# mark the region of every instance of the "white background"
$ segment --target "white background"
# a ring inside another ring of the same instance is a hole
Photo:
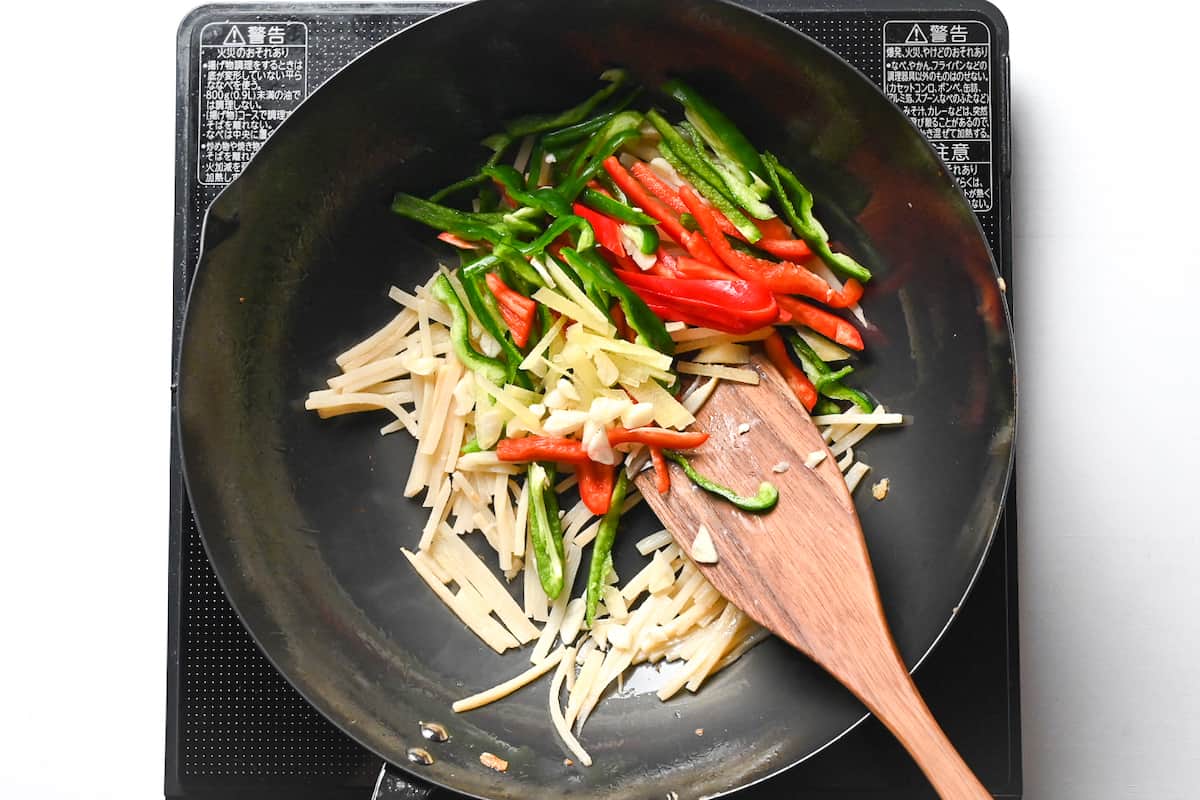
[[[1200,451],[1195,412],[1200,282],[1200,176],[1197,53],[1200,13],[1192,3],[1140,3],[1121,13],[1044,0],[1008,0],[1003,5],[1012,30],[1016,238],[1015,279],[1022,388],[1020,564],[1025,775],[1029,800],[1193,799],[1200,768]],[[19,4],[0,21],[0,206],[0,334],[6,367],[0,489],[0,796],[8,798],[152,798],[161,796],[166,625],[168,402],[172,240],[175,31],[190,2]]]

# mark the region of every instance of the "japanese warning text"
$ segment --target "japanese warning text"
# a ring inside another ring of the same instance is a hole
[[[199,52],[199,105],[198,180],[205,185],[224,185],[233,180],[270,134],[304,98],[307,92],[307,29],[303,22],[262,22],[210,23],[202,28]]]
[[[958,180],[967,199],[975,211],[990,211],[993,204],[993,168],[991,102],[991,48],[989,30],[981,21],[887,21],[884,26],[884,91],[920,129]]]

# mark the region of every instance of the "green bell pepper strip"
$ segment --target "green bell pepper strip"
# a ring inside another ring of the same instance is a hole
[[[525,188],[525,178],[514,168],[507,165],[496,165],[484,168],[483,174],[501,183],[513,200],[525,206],[543,211],[555,217],[561,217],[571,214],[570,206],[556,190],[549,187],[542,187],[529,192]]]
[[[751,174],[765,177],[765,169],[758,152],[731,120],[691,87],[681,81],[672,79],[662,85],[662,91],[679,101],[684,107],[686,116],[699,131],[707,143],[721,156],[740,165]]]
[[[503,261],[495,267],[497,272],[505,284],[512,288],[522,295],[531,296],[541,284],[527,279],[526,275],[534,271],[523,272],[514,268],[512,264]],[[522,259],[522,263],[528,268],[529,264]]]
[[[483,184],[488,178],[482,173],[478,173],[467,178],[463,179],[441,189],[429,197],[429,202],[438,203],[447,197],[469,188]]]
[[[551,131],[561,135],[564,131],[560,130],[580,122],[597,106],[613,94],[626,81],[627,73],[623,70],[615,69],[607,71],[600,76],[610,84],[578,105],[558,114],[544,115],[531,115],[519,118],[507,124],[505,130],[491,135],[483,140],[482,145],[494,151],[487,161],[486,166],[496,165],[510,147],[523,136]],[[429,199],[435,203],[463,189],[481,184],[486,180],[486,176],[480,173],[442,188]],[[592,130],[576,132],[560,137],[558,141],[564,143],[586,137]],[[619,107],[627,105],[636,94],[636,90],[620,102]],[[528,188],[532,189],[536,183],[535,173]],[[543,143],[544,148],[549,149],[550,145]],[[604,124],[600,123],[596,129]]]
[[[743,183],[730,171],[723,165],[713,160],[702,150],[698,150],[700,157],[709,164],[713,171],[719,175],[735,202],[755,219],[766,220],[773,219],[778,216],[773,209],[759,197],[750,184]]]
[[[583,120],[622,86],[629,75],[624,69],[610,69],[601,74],[601,80],[607,81],[608,85],[598,91],[579,104],[556,114],[532,114],[511,121],[505,125],[505,135],[514,140],[527,135],[547,132],[573,125]]]
[[[666,355],[674,355],[675,344],[662,321],[633,290],[616,276],[606,262],[593,249],[578,251],[571,248],[563,248],[561,255],[582,280],[585,287],[595,285],[619,302],[628,324],[636,333],[638,342]]]
[[[553,485],[546,468],[542,464],[535,462],[529,465],[527,471],[527,485],[529,493],[529,505],[528,524],[539,581],[548,598],[552,601],[558,597],[564,588],[564,562],[561,529],[556,542],[553,533],[554,523],[559,521],[557,512],[551,513],[548,500],[554,496]]]
[[[460,448],[460,455],[466,455],[483,451],[483,449],[479,442],[478,438],[474,437]]]
[[[543,279],[527,261],[528,257],[539,255],[561,235],[575,229],[579,231],[578,246],[582,249],[590,248],[594,242],[593,232],[586,220],[574,215],[569,215],[557,219],[534,240],[528,243],[502,243],[495,246],[493,252],[482,256],[464,267],[466,274],[471,275],[482,274],[502,262],[506,264],[528,282],[537,286],[545,285]]]
[[[497,341],[503,354],[506,365],[506,382],[516,384],[526,389],[531,389],[532,385],[528,377],[518,367],[524,357],[505,332],[505,326],[494,295],[484,284],[484,274],[468,275],[464,273],[461,277],[461,284],[467,300],[484,330]]]
[[[494,151],[484,163],[484,168],[496,165],[515,141],[515,139],[503,133],[497,133],[483,140],[480,144]],[[481,171],[475,175],[462,181],[475,181],[486,182],[486,175]],[[445,196],[445,189],[437,195]],[[436,195],[433,200],[442,199]],[[453,185],[447,189],[455,188]]]
[[[448,231],[469,240],[484,240],[494,244],[502,241],[507,233],[502,223],[492,223],[478,215],[453,209],[404,193],[398,193],[393,199],[391,211],[441,231]]]
[[[555,261],[564,274],[570,278],[577,287],[586,292],[588,287],[588,282],[585,281],[574,267],[562,257],[556,259],[552,254],[546,257]]]
[[[581,237],[589,237],[582,240],[586,243],[578,245],[582,248],[590,247],[594,241],[592,229],[585,219],[572,214],[558,218],[536,239],[520,248],[524,255],[529,256],[540,254],[563,234],[573,230],[579,231]]]
[[[764,201],[769,199],[772,194],[772,187],[763,178],[756,174],[752,174],[753,181],[751,187],[755,194]]]
[[[612,553],[611,550],[605,560],[603,571],[604,579],[602,579],[602,583],[607,580],[610,573],[616,575]]]
[[[866,413],[871,413],[876,405],[863,393],[842,383],[842,379],[853,373],[853,367],[847,366],[834,371],[797,332],[791,331],[787,335],[805,373],[813,384],[819,394],[832,399],[852,402]]]
[[[623,224],[621,228],[622,232],[637,245],[638,250],[644,255],[650,255],[657,252],[660,242],[660,238],[655,227],[644,225]]]
[[[492,257],[498,259],[498,263],[503,263],[526,282],[541,287],[544,283],[543,279],[529,263],[519,247],[505,243],[501,243],[493,248]],[[470,265],[472,274],[481,275],[497,262],[494,262],[480,268],[475,268],[478,261]]]
[[[478,207],[478,213],[485,213],[494,211],[498,209],[500,205],[500,197],[498,192],[492,184],[485,181],[480,187],[477,195]]]
[[[451,314],[452,322],[450,332],[450,339],[456,355],[468,369],[479,374],[494,384],[501,385],[506,381],[508,372],[507,366],[501,361],[484,355],[476,351],[470,341],[470,329],[468,313],[446,276],[442,273],[435,281],[432,288],[432,296],[447,307]]]
[[[722,179],[700,155],[699,151],[657,111],[652,109],[646,113],[646,118],[658,132],[661,137],[661,144],[666,146],[694,172],[710,184],[725,192]],[[727,200],[735,201],[730,195]]]
[[[809,246],[835,273],[848,278],[852,277],[864,283],[871,279],[871,272],[848,255],[830,250],[828,233],[812,213],[813,197],[793,173],[781,164],[776,157],[769,153],[762,153],[762,160],[766,167],[768,180],[780,201],[785,217],[798,237],[804,240]]]
[[[663,455],[679,464],[689,479],[697,486],[728,501],[739,509],[750,512],[765,512],[775,507],[779,498],[779,491],[772,483],[765,481],[761,483],[755,496],[743,496],[697,472],[686,457],[677,452],[664,450]]]
[[[537,233],[542,229],[527,220],[528,213],[542,214],[535,209],[519,209],[514,212],[466,212],[444,206],[404,193],[399,193],[394,197],[391,207],[393,212],[422,223],[439,231],[448,231],[469,240],[481,240],[496,244],[521,232]]]
[[[481,141],[481,145],[489,149],[493,150],[493,155],[488,158],[487,164],[493,164],[497,163],[504,153],[514,142],[517,137],[512,136],[504,132],[498,132],[487,137]]]
[[[730,173],[740,183],[746,186],[757,200],[767,200],[771,195],[771,187],[756,173],[749,171],[723,148],[718,139],[714,145],[714,138],[702,126],[695,123],[696,115],[685,111],[685,121],[678,126],[689,134],[700,150],[699,142],[705,142],[713,151],[716,160],[722,168]]]
[[[546,134],[544,144],[546,150],[558,152],[578,142],[585,140],[600,130],[618,113],[628,107],[641,91],[641,87],[636,87],[610,106],[610,110],[583,121],[567,127],[552,131]]]
[[[600,170],[595,177],[595,180],[609,192],[612,198],[625,205],[632,206],[628,199],[627,195],[620,189],[605,170]]]
[[[604,292],[593,284],[586,287],[585,292],[588,297],[595,306],[607,315],[607,311],[611,306],[611,298]]]
[[[747,241],[756,242],[762,238],[762,233],[725,195],[686,164],[663,140],[659,145],[659,151],[666,161],[707,200],[727,217]]]
[[[602,519],[593,546],[586,590],[586,621],[590,626],[594,621],[599,603],[604,580],[610,560],[616,533],[629,484],[629,479],[624,468],[618,468],[618,477],[612,493],[609,508]]]
[[[556,259],[552,256],[547,256],[554,260],[559,267],[588,297],[595,306],[603,312],[607,312],[611,305],[611,297],[604,291],[604,287],[595,281],[585,280],[584,276],[572,264],[560,250],[561,259]]]
[[[524,206],[514,210],[499,213],[500,221],[505,227],[506,232],[513,235],[525,233],[536,234],[541,231],[541,226],[533,222],[530,218],[541,218],[544,212],[538,209]]]
[[[624,111],[615,115],[606,123],[604,127],[588,140],[571,161],[566,173],[570,176],[576,176],[584,169],[590,158],[596,154],[597,150],[604,146],[617,135],[629,130],[638,131],[643,121],[642,115],[635,111]],[[600,161],[607,156],[601,156]]]
[[[842,408],[828,398],[820,398],[811,413],[811,415],[815,416],[831,414],[838,414],[842,413]]]
[[[560,192],[569,202],[573,202],[590,180],[602,171],[604,160],[613,154],[627,141],[641,137],[640,129],[632,128],[616,133],[605,142],[594,155],[592,161],[585,166],[581,172],[563,183]]]
[[[538,182],[541,174],[544,160],[545,152],[544,140],[540,138],[535,142],[531,151],[529,160],[526,170],[526,176],[524,185],[525,191],[535,191],[539,186]]]
[[[689,165],[724,194],[727,199],[744,209],[752,217],[765,220],[776,218],[776,213],[768,204],[764,203],[752,185],[750,175],[739,167],[732,169],[718,158],[711,157],[704,146],[703,138],[693,126],[685,122],[678,129],[692,137],[690,141],[677,133],[668,144]]]
[[[538,311],[540,323],[540,330],[539,339],[555,324],[556,320],[552,311],[542,303],[538,303]],[[531,347],[534,340],[531,335]]]
[[[617,111],[611,111],[591,118],[582,122],[545,134],[542,143],[546,151],[557,150],[587,138],[600,130],[616,115]]]
[[[589,207],[616,220],[633,225],[644,226],[654,226],[659,223],[655,218],[611,197],[586,186],[581,193],[580,201]]]
[[[540,210],[524,206],[513,209],[497,206],[497,208],[484,212],[463,212],[474,218],[494,224],[503,223],[510,225],[523,223],[531,227],[536,231],[540,231],[541,227],[533,224],[530,220],[534,218],[541,218],[544,214]]]
[[[555,547],[559,560],[565,564],[565,551],[561,520],[561,514],[557,495],[553,488],[557,481],[557,465],[553,462],[542,464],[547,474],[547,482],[544,500],[549,524],[550,538]]]

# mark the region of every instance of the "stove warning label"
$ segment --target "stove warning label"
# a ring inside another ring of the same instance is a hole
[[[954,21],[931,20],[911,21],[890,20],[884,23],[884,91],[916,124],[957,178],[972,208],[978,212],[991,211],[994,191],[991,104],[992,94],[990,32],[985,23],[976,20]]]
[[[199,47],[198,180],[205,185],[223,185],[232,181],[268,137],[307,94],[307,28],[305,23],[290,21],[210,22],[201,29]]]

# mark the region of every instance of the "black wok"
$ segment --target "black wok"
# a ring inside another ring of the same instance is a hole
[[[210,209],[187,312],[179,370],[179,423],[187,487],[210,559],[232,603],[266,655],[311,703],[354,738],[389,761],[404,765],[406,748],[422,743],[417,720],[439,720],[453,735],[420,776],[472,795],[507,799],[546,796],[631,798],[710,795],[741,787],[808,757],[861,719],[863,709],[820,670],[776,642],[766,642],[695,694],[661,704],[638,678],[596,712],[583,737],[597,764],[589,769],[567,768],[549,724],[544,685],[467,715],[453,716],[449,703],[524,669],[523,655],[496,656],[460,625],[415,576],[399,551],[415,543],[426,511],[401,495],[414,446],[401,436],[378,437],[379,419],[348,417],[323,422],[302,410],[304,395],[334,373],[333,357],[394,313],[385,289],[424,280],[443,252],[428,233],[388,213],[394,190],[426,193],[469,172],[483,154],[477,143],[506,117],[567,106],[592,91],[600,70],[624,65],[649,87],[674,74],[697,84],[759,144],[791,162],[824,202],[818,210],[836,238],[878,271],[865,304],[876,327],[858,377],[888,406],[914,415],[914,427],[873,437],[859,452],[894,487],[886,502],[859,501],[887,615],[907,664],[916,665],[937,641],[974,579],[991,540],[1009,474],[1015,413],[1015,382],[1008,320],[991,258],[974,216],[921,135],[864,77],[815,42],[759,15],[715,0],[560,2],[553,0],[482,0],[428,20],[380,44],[340,72],[299,107]],[[511,761],[506,775],[481,767],[477,756],[487,749]],[[655,523],[645,514],[626,526],[627,544]]]

